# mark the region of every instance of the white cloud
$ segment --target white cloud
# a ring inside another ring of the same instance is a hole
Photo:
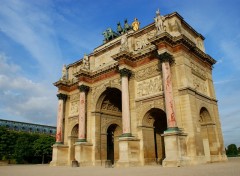
[[[0,118],[7,118],[3,115],[7,115],[11,120],[11,115],[16,120],[39,123],[55,125],[56,117],[57,98],[54,96],[55,92],[54,87],[50,88],[45,85],[41,83],[37,83],[24,77],[19,74],[21,69],[20,67],[14,64],[10,64],[8,60],[5,55],[0,55],[1,66],[5,66],[2,68],[9,68],[4,71],[1,68],[0,77],[0,94],[1,98],[0,109],[1,114]]]
[[[56,39],[55,30],[53,26],[53,22],[51,19],[51,13],[47,11],[43,11],[40,7],[44,8],[44,5],[35,4],[24,1],[13,1],[9,0],[1,3],[1,9],[0,14],[1,26],[3,33],[10,37],[14,41],[22,45],[38,62],[43,69],[45,74],[51,76],[51,70],[58,70],[60,65],[62,65],[62,59],[61,52],[57,43]]]

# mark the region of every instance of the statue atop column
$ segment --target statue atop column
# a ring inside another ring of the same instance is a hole
[[[67,80],[67,69],[65,64],[64,63],[62,70],[62,75],[61,80]]]
[[[123,35],[122,34],[121,43],[120,51],[128,51],[128,46],[127,33]]]
[[[133,24],[132,22],[132,27],[134,31],[140,30],[139,29],[140,23],[137,18],[135,18]]]
[[[88,55],[84,54],[83,60],[82,69],[87,70],[91,69],[90,68],[89,59]]]
[[[160,13],[159,8],[156,12],[156,17],[154,18],[155,22],[156,30],[157,30],[157,34],[158,34],[162,33],[165,29],[163,28],[165,28],[164,23],[165,17],[161,16]]]

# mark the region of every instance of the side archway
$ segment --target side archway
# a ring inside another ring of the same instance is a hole
[[[151,108],[144,116],[142,122],[142,130],[144,159],[144,163],[147,164],[151,164],[157,162],[155,163],[161,164],[164,158],[165,158],[165,154],[164,139],[162,135],[167,128],[167,121],[166,114],[163,110],[156,108]]]
[[[213,120],[211,119],[213,119],[210,115],[209,111],[204,107],[203,106],[200,110],[199,116],[199,120],[201,128],[201,135],[203,143],[203,145],[205,156],[209,157],[208,158],[208,160],[210,160],[210,156],[213,155],[218,155],[217,137],[216,134],[215,124]]]

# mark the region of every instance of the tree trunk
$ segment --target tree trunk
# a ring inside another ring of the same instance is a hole
[[[44,164],[44,153],[42,156],[42,164]]]

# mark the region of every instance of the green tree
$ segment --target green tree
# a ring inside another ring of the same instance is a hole
[[[34,141],[38,139],[39,135],[35,134],[23,133],[19,133],[19,136],[17,140],[15,145],[14,156],[18,164],[19,163],[32,163],[34,154],[33,145]]]
[[[230,144],[227,148],[227,156],[237,156],[238,154],[238,150],[236,145],[234,144]]]
[[[15,144],[18,137],[18,133],[11,131],[10,131],[3,127],[0,127],[0,160],[8,160],[13,159]]]
[[[240,147],[238,147],[238,155],[240,155]]]
[[[51,136],[45,135],[41,135],[40,138],[35,141],[34,142],[33,147],[35,154],[35,156],[39,156],[42,157],[42,163],[43,165],[46,156],[48,157],[52,155],[52,150],[51,146],[55,143],[55,138]]]

